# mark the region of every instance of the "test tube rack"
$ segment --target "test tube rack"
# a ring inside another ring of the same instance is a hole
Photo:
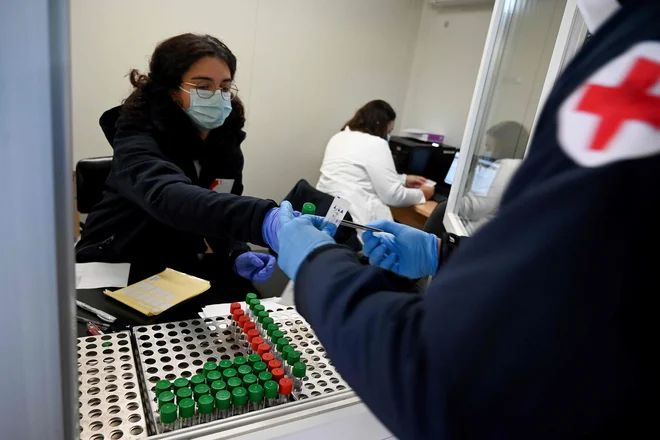
[[[249,342],[239,340],[232,328],[232,319],[230,315],[204,319],[198,319],[145,326],[133,327],[139,366],[149,429],[153,434],[160,434],[157,421],[159,417],[155,385],[158,381],[164,379],[172,381],[180,377],[190,378],[196,374],[202,374],[204,363],[232,359],[238,356],[249,356]],[[293,393],[293,400],[301,400],[350,389],[335,369],[327,354],[308,324],[292,307],[279,307],[267,310],[278,326],[293,347],[302,353],[301,361],[307,364],[307,375],[303,379],[302,391]]]
[[[134,360],[133,347],[129,331],[77,339],[79,409],[79,433],[81,440],[124,439],[139,439],[148,437],[146,421],[141,396],[137,369]]]

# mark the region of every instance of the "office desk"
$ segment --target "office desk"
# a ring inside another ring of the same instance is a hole
[[[432,200],[428,200],[424,205],[415,205],[411,207],[401,208],[390,207],[394,219],[399,222],[419,229],[423,229],[424,225],[431,214],[438,204],[438,203]]]

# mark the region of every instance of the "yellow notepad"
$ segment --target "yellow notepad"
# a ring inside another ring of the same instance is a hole
[[[156,315],[176,305],[204,292],[210,288],[210,282],[190,275],[167,268],[162,272],[149,278],[116,291],[105,290],[104,293],[109,296],[148,316]]]

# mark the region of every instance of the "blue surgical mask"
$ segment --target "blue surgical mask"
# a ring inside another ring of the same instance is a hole
[[[217,89],[212,97],[205,99],[200,97],[197,93],[193,93],[180,87],[184,91],[190,94],[190,107],[185,111],[198,128],[202,130],[212,130],[221,126],[232,111],[231,101],[225,100],[222,96],[222,92]]]

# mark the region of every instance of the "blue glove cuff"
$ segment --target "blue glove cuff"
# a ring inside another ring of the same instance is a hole
[[[271,208],[267,213],[262,224],[262,237],[265,243],[270,247],[275,250],[278,244],[272,241],[277,238],[277,232],[272,230],[272,226],[274,222],[277,218],[279,214],[279,208]]]
[[[429,247],[428,251],[430,256],[431,256],[430,260],[430,264],[428,276],[433,276],[437,274],[439,262],[439,258],[438,239],[436,235],[432,234],[428,234],[428,245]]]

